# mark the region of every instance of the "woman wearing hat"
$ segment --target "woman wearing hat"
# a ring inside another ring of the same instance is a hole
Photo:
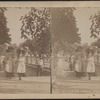
[[[81,78],[82,74],[82,50],[81,49],[77,49],[75,53],[75,65],[74,70],[76,74],[76,78],[77,77]]]
[[[6,51],[5,63],[5,67],[6,77],[11,78],[13,73],[13,68],[14,70],[13,66],[14,68],[13,64],[12,60],[13,62],[13,48],[9,46],[7,50]]]
[[[23,50],[19,50],[18,55],[18,61],[17,59],[18,65],[17,71],[19,79],[20,81],[21,79],[21,78],[26,72],[25,59],[25,51]]]
[[[94,57],[94,53],[92,49],[90,49],[90,51],[88,55],[87,62],[87,68],[86,72],[88,73],[89,80],[91,80],[91,73],[94,73],[95,72],[95,68]]]
[[[86,53],[83,49],[82,56],[82,75],[85,76],[86,75],[87,63],[87,58]]]

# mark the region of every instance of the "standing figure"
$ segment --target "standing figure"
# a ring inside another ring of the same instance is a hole
[[[87,63],[88,61],[87,66],[87,70],[86,70],[88,74],[89,80],[91,80],[91,73],[94,73],[95,71],[95,66],[94,59],[94,55],[92,51],[90,51],[89,55],[88,53]]]
[[[41,77],[43,74],[44,62],[42,57],[40,60],[41,72]]]
[[[74,67],[74,56],[72,54],[69,59],[70,66],[69,64],[70,67],[71,72],[72,71]]]
[[[18,61],[17,59],[18,65],[17,63],[18,66],[17,71],[19,79],[20,81],[21,79],[21,78],[24,74],[25,76],[26,71],[25,60],[25,56],[24,51],[21,51],[18,56]]]
[[[84,77],[86,74],[87,64],[86,53],[84,52],[82,52],[82,73]]]
[[[0,58],[0,72],[3,68],[3,64],[4,56],[1,55]]]
[[[13,53],[12,59],[12,63],[13,67],[12,72],[12,76],[15,77],[14,72],[15,74],[16,64],[16,57]]]
[[[6,55],[5,62],[5,67],[6,77],[11,78],[12,77],[13,69],[12,58],[12,54],[11,53],[7,53]]]
[[[62,77],[63,73],[63,70],[65,66],[64,63],[65,58],[64,58],[62,54],[57,54],[57,68],[56,72],[57,70],[57,75],[61,75]]]
[[[40,58],[37,54],[36,60],[37,72],[37,76],[41,76],[42,74],[41,62],[40,64],[41,60]]]
[[[80,78],[82,73],[82,65],[81,52],[77,52],[75,56],[75,68],[74,69],[76,74],[77,75],[75,76]]]

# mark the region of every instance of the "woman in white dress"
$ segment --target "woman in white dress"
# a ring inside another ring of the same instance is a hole
[[[94,55],[91,50],[88,56],[87,60],[88,64],[87,62],[87,68],[86,72],[88,73],[89,79],[90,81],[91,79],[91,73],[94,73],[95,71],[95,66],[94,59]]]
[[[74,55],[71,55],[69,59],[70,65],[70,70],[73,71],[74,65]]]
[[[64,61],[65,60],[62,54],[58,54],[57,57],[57,74],[59,75],[63,75],[63,73]]]
[[[25,59],[25,54],[22,52],[24,51],[20,52],[18,56],[18,61],[17,59],[18,63],[18,66],[17,71],[19,79],[20,80],[22,79],[20,78],[24,75],[23,74],[27,73],[26,72]]]
[[[14,67],[12,62],[13,58],[13,52],[12,54],[13,50],[13,49],[10,45],[6,51],[6,54],[4,62],[5,62],[5,69],[6,77],[10,78],[13,77],[12,75]]]
[[[86,52],[84,50],[82,53],[82,75],[85,76],[86,76],[87,63],[87,59]]]
[[[11,78],[12,76],[13,69],[12,60],[12,56],[9,52],[7,55],[6,53],[6,60],[5,58],[6,62],[5,67],[6,77]]]
[[[81,78],[82,74],[82,51],[79,49],[77,49],[75,53],[75,63],[74,70],[76,74],[76,78],[77,77]]]

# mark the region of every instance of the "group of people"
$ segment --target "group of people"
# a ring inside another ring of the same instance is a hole
[[[14,52],[13,48],[9,47],[8,48],[6,51],[6,53],[3,57],[3,55],[0,56],[0,72],[2,69],[5,73],[6,77],[10,79],[15,76],[15,73],[18,73],[19,80],[23,79],[21,78],[24,77],[26,76],[26,64],[24,63],[28,62],[26,60],[28,59],[26,59],[28,55],[28,51],[23,48],[19,48],[17,51],[17,54],[14,54]],[[43,70],[41,70],[45,67],[44,66],[43,58],[41,57],[37,54],[35,58],[36,58],[35,64],[37,68],[37,76],[42,76],[43,72],[42,74]]]
[[[79,78],[83,75],[87,75],[85,74],[88,73],[89,80],[91,80],[91,76],[94,72],[95,75],[95,51],[94,50],[90,48],[91,49],[88,49],[87,53],[86,51],[78,50],[75,51],[75,54],[70,56],[69,59],[70,66],[70,70],[74,70],[76,74],[76,77],[80,77]]]
[[[79,77],[80,79],[81,76],[86,74],[87,72],[88,74],[89,80],[91,80],[91,74],[94,73],[95,73],[95,59],[94,61],[95,56],[95,52],[94,50],[90,48],[87,52],[81,49],[80,51],[80,49],[76,49],[75,53],[70,56],[69,59],[69,67],[71,71],[75,71],[76,75],[76,77]],[[7,78],[15,77],[14,76],[14,75],[15,70],[18,74],[19,80],[21,80],[21,77],[24,76],[25,76],[26,70],[25,62],[26,58],[26,51],[23,49],[19,49],[18,53],[17,51],[17,56],[14,55],[13,50],[10,50],[9,47],[6,51],[6,54],[4,58],[4,56],[0,56],[0,71],[3,65],[3,67]],[[36,60],[37,72],[37,77],[40,71],[40,75],[42,75],[42,67],[44,67],[43,63],[43,59],[38,56]],[[62,58],[60,57],[61,58],[60,60],[59,58],[60,62],[59,61],[58,66],[62,66],[62,62],[64,61],[60,61],[62,60]],[[58,68],[61,70],[62,67]]]
[[[6,54],[4,56],[0,56],[0,68],[2,68],[2,69],[5,73],[6,77],[10,79],[10,78],[14,77],[15,70],[18,74],[19,79],[20,81],[22,76],[25,76],[26,71],[25,60],[25,53],[26,55],[25,50],[20,49],[20,50],[17,55],[16,57],[13,52],[13,51],[10,47],[6,50]]]

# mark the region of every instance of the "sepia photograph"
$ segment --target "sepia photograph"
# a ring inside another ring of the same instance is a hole
[[[0,83],[0,93],[7,94],[21,94],[30,93],[35,94],[39,93],[43,94],[50,93],[50,19],[49,9],[48,8],[44,8],[26,7],[0,7]]]
[[[52,99],[57,98],[55,99],[70,98],[95,98],[100,97],[100,38],[100,2],[90,2],[86,1],[82,2],[69,1],[67,2],[61,1],[57,2],[55,1],[49,2],[51,1],[40,2],[29,1],[25,2],[0,2],[0,83],[0,99],[42,99],[47,99],[51,98]]]
[[[88,7],[81,7],[83,8],[75,7],[65,7],[67,8],[61,7],[58,8],[53,8],[51,13],[52,21],[51,29],[52,31],[52,77],[53,81],[52,82],[53,85],[52,90],[53,93],[82,94],[99,94],[100,92],[100,46],[100,8]]]

